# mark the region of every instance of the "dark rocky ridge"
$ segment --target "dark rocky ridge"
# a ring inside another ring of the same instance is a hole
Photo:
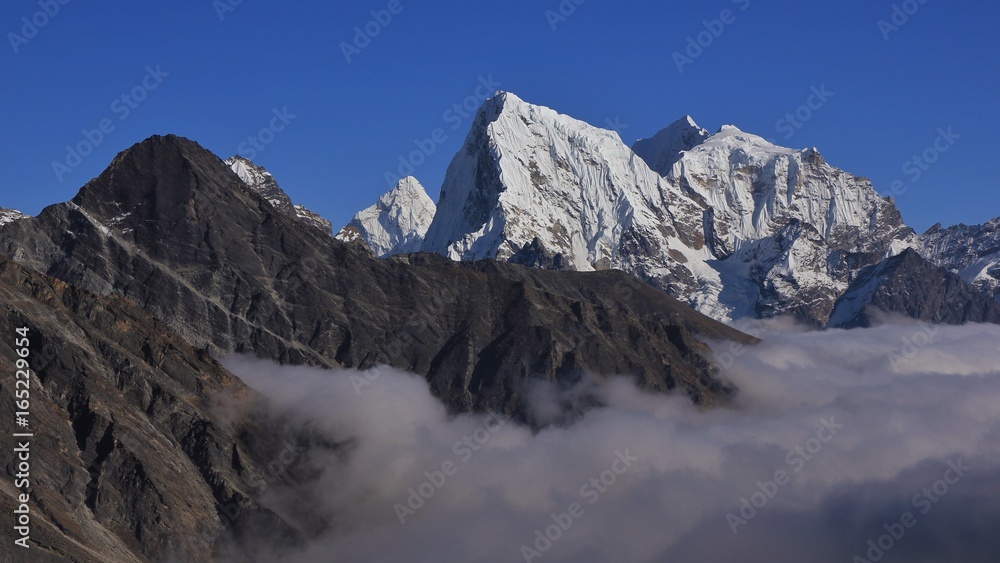
[[[103,295],[119,295],[134,301],[194,345],[208,347],[214,354],[248,353],[286,363],[364,368],[385,364],[426,375],[433,390],[453,411],[487,410],[524,415],[521,383],[527,376],[572,381],[582,373],[635,375],[644,388],[659,391],[682,390],[698,403],[713,404],[725,399],[733,390],[713,376],[704,345],[694,337],[750,341],[747,336],[699,314],[679,302],[618,271],[584,274],[539,271],[493,262],[458,264],[430,255],[413,255],[381,262],[356,245],[343,244],[279,211],[248,187],[217,157],[187,139],[170,136],[151,138],[118,155],[106,171],[85,186],[71,202],[48,207],[40,216],[0,228],[0,252],[35,270]]]
[[[276,425],[262,430],[264,417],[230,413],[222,417],[211,398],[223,392],[253,401],[254,394],[203,351],[197,350],[134,304],[118,297],[104,298],[24,269],[0,256],[0,323],[10,331],[0,342],[0,369],[11,376],[0,381],[0,406],[6,414],[14,413],[14,328],[30,328],[30,361],[36,376],[32,380],[30,422],[35,435],[31,442],[31,552],[13,545],[12,529],[7,531],[0,552],[2,561],[124,562],[154,560],[194,561],[211,559],[224,539],[257,521],[268,523],[255,531],[273,530],[276,543],[296,534],[274,514],[256,503],[260,490],[275,478],[266,469],[286,439]],[[5,454],[0,485],[0,509],[9,516],[15,508],[14,460]],[[9,437],[14,430],[12,416],[2,416],[0,430]]]
[[[831,318],[831,327],[847,328],[871,326],[873,322],[873,311],[899,313],[921,321],[945,324],[984,323],[1000,323],[1000,304],[955,274],[928,262],[913,250],[907,250],[861,272],[848,290],[838,301]]]

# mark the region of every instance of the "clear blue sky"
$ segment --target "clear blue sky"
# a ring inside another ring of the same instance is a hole
[[[893,1],[720,0],[689,2],[587,0],[553,30],[545,10],[559,10],[560,0],[479,2],[401,0],[402,9],[349,64],[340,47],[372,19],[370,11],[387,9],[390,0],[276,2],[244,0],[220,19],[217,5],[238,0],[165,2],[94,2],[71,0],[52,18],[39,17],[39,0],[6,0],[0,8],[4,44],[0,46],[3,180],[0,204],[35,214],[46,205],[71,198],[84,183],[101,172],[117,152],[153,134],[176,133],[193,139],[225,158],[237,152],[242,142],[272,122],[272,110],[286,108],[295,116],[254,159],[271,170],[292,197],[340,225],[387,189],[383,174],[439,127],[447,137],[414,173],[436,198],[448,162],[461,145],[472,119],[444,115],[448,108],[474,94],[481,75],[526,99],[601,126],[618,118],[626,143],[645,137],[687,113],[713,132],[726,122],[794,147],[817,146],[832,164],[872,179],[884,194],[895,179],[905,181],[907,190],[896,199],[907,221],[921,231],[934,223],[981,222],[1000,215],[1000,189],[996,169],[1000,144],[1000,6],[993,0],[929,0],[886,40],[877,22],[891,17]],[[115,128],[60,183],[51,163],[66,160],[66,145],[84,141],[82,130],[100,127],[102,119]],[[681,74],[672,56],[726,8],[734,11],[721,33]],[[907,160],[933,146],[939,127],[948,127],[961,136],[916,182],[902,169]],[[810,88],[823,86],[834,94],[788,139],[776,122],[809,101]],[[113,101],[142,83],[149,65],[170,75],[145,81],[155,86],[134,109]],[[22,33],[23,17],[46,23],[33,37],[12,47],[10,33]]]

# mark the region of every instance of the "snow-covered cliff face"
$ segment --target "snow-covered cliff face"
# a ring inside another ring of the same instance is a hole
[[[19,220],[23,219],[28,217],[28,216],[16,210],[0,208],[0,226]]]
[[[812,226],[833,249],[857,252],[879,252],[884,254],[914,245],[916,238],[912,230],[904,225],[900,213],[891,200],[878,194],[869,180],[830,166],[815,148],[796,150],[777,146],[755,135],[743,132],[733,126],[724,126],[719,132],[682,154],[667,176],[695,198],[702,198],[713,210],[716,230],[717,254],[724,257],[750,242],[774,235],[794,219]]]
[[[275,208],[289,216],[294,217],[304,222],[332,235],[332,224],[318,214],[300,205],[295,205],[290,198],[280,187],[270,172],[246,158],[241,156],[235,156],[224,161],[240,178],[245,184],[270,202]]]
[[[716,316],[727,316],[717,299],[721,289],[718,273],[706,263],[713,258],[705,243],[702,227],[704,209],[651,169],[625,145],[615,132],[601,129],[543,107],[529,104],[510,93],[500,93],[482,106],[464,147],[450,164],[442,190],[437,212],[422,249],[460,260],[495,258],[529,265],[586,271],[615,268],[630,272]]]
[[[376,204],[356,214],[349,224],[343,228],[337,236],[338,239],[348,242],[360,239],[379,257],[383,257],[419,251],[436,210],[435,204],[415,177],[403,178],[392,190],[382,196]]]
[[[705,223],[706,237],[728,288],[749,282],[749,290],[736,300],[723,297],[722,301],[733,308],[736,315],[766,316],[791,313],[816,324],[825,322],[838,295],[845,291],[858,271],[917,244],[916,234],[904,224],[900,213],[891,200],[878,194],[869,180],[830,166],[815,148],[798,150],[781,147],[732,126],[724,126],[719,132],[681,154],[667,175],[670,181],[712,211]],[[739,309],[752,302],[752,309]]]
[[[1000,217],[981,225],[972,226],[958,225],[946,229],[937,224],[921,236],[918,250],[925,258],[938,265],[956,273],[968,282],[1000,301]]]

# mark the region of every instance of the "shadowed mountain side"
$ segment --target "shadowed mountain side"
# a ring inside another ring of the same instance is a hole
[[[933,264],[923,258],[915,250],[906,250],[901,254],[863,270],[847,292],[838,301],[831,319],[831,326],[845,328],[873,325],[873,316],[883,312],[899,313],[922,321],[946,324],[983,323],[1000,323],[1000,304],[965,281],[958,275]]]
[[[0,550],[2,561],[123,562],[157,560],[208,560],[216,540],[253,524],[255,530],[271,530],[273,542],[296,539],[296,534],[278,516],[256,504],[260,486],[271,479],[266,468],[283,446],[281,428],[273,425],[264,433],[257,426],[264,418],[229,413],[225,419],[209,397],[222,392],[250,400],[257,396],[204,352],[195,349],[131,302],[118,298],[104,298],[26,270],[0,257],[0,322],[11,331],[22,326],[30,329],[30,360],[34,373],[30,389],[31,469],[31,543],[29,560],[8,532]],[[8,478],[0,479],[0,509],[11,515],[19,490],[14,489],[15,459],[5,455],[4,470]],[[14,336],[0,340],[0,370],[14,374]],[[7,414],[15,411],[12,376],[1,381],[0,406]],[[4,416],[0,428],[9,437],[13,431],[13,416]]]
[[[693,331],[707,338],[729,338],[747,342],[753,339],[701,315],[624,274],[611,272],[593,274],[549,273],[489,262],[466,265],[422,254],[381,262],[360,246],[342,243],[281,213],[248,187],[217,157],[192,141],[173,136],[149,138],[117,156],[106,171],[86,185],[71,202],[48,207],[40,216],[0,227],[0,251],[26,266],[103,295],[121,295],[136,302],[196,346],[206,346],[215,354],[241,352],[286,363],[366,368],[384,364],[425,375],[435,393],[454,411],[494,411],[524,416],[523,381],[530,376],[573,383],[586,371],[598,376],[624,374],[636,376],[644,388],[663,392],[678,389],[700,404],[715,404],[733,391],[715,376]]]

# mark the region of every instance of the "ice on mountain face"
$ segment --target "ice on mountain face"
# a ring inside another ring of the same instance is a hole
[[[24,219],[30,217],[16,210],[0,208],[0,226],[19,220]]]
[[[869,181],[829,166],[816,149],[797,150],[778,146],[730,125],[711,136],[686,117],[651,139],[637,144],[645,159],[626,147],[616,134],[526,102],[509,93],[500,93],[482,107],[464,146],[448,169],[437,212],[423,248],[459,260],[495,258],[538,267],[582,270],[616,268],[634,274],[721,321],[747,316],[792,314],[818,326],[825,323],[837,299],[860,270],[917,244],[916,234],[906,226],[891,199],[879,197]],[[650,169],[649,162],[674,162],[664,176]]]
[[[668,175],[685,189],[706,201],[715,211],[714,217],[727,249],[734,250],[743,244],[772,235],[792,218],[811,225],[836,248],[865,250],[886,249],[893,240],[916,240],[912,231],[905,226],[894,205],[877,193],[869,181],[830,166],[815,149],[795,150],[776,146],[757,136],[745,133],[732,126],[725,126],[719,132],[681,157]]]
[[[436,212],[435,204],[429,197],[421,184],[413,177],[403,178],[392,190],[382,196],[376,204],[356,214],[352,221],[340,231],[336,238],[349,243],[361,238],[378,257],[383,257],[419,251],[423,244],[424,238]]]
[[[701,232],[703,208],[651,169],[627,147],[615,133],[526,102],[509,93],[500,93],[482,107],[464,146],[449,166],[435,218],[423,248],[459,260],[496,258],[535,266],[540,250],[561,268],[584,271],[615,268],[628,271],[671,293],[724,316],[716,300],[720,277],[705,261],[712,258]]]
[[[241,156],[235,156],[224,161],[240,178],[249,188],[266,199],[275,208],[285,214],[332,235],[332,224],[318,214],[300,205],[294,205],[288,195],[281,189],[271,173],[264,168]]]
[[[946,229],[937,224],[921,236],[918,251],[928,260],[959,275],[966,281],[1000,301],[1000,217],[981,225],[974,226],[958,225]]]
[[[648,164],[650,168],[664,177],[672,170],[673,166],[681,157],[681,153],[692,149],[700,144],[710,137],[710,133],[699,126],[690,116],[685,116],[659,132],[653,138],[637,140],[631,149]]]
[[[858,271],[917,244],[916,234],[903,223],[901,215],[890,199],[881,197],[868,180],[830,166],[816,149],[796,150],[778,146],[732,126],[724,126],[720,131],[681,156],[667,176],[688,194],[712,209],[711,217],[706,220],[706,233],[715,254],[723,261],[732,255],[738,259],[746,255],[739,250],[747,246],[754,247],[755,265],[748,274],[766,294],[756,306],[758,314],[769,315],[790,313],[820,325],[832,310],[838,291],[843,291]],[[801,258],[782,275],[763,274],[786,253],[783,244],[761,244],[779,237],[794,223],[807,229],[808,245],[804,240],[793,247]],[[775,254],[766,255],[767,248],[774,249]]]

